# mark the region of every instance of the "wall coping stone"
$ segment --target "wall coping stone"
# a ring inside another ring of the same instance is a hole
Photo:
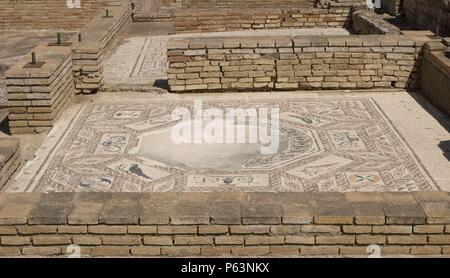
[[[87,207],[82,215],[90,217],[84,224],[82,219],[78,219],[77,225],[94,223],[113,224],[140,224],[147,216],[157,217],[158,211],[174,225],[188,224],[214,224],[214,217],[221,214],[218,205],[232,202],[234,208],[240,208],[240,224],[271,224],[282,223],[285,217],[292,217],[298,211],[298,215],[304,215],[305,208],[312,214],[313,224],[353,224],[356,219],[369,216],[384,217],[384,221],[377,224],[423,224],[428,223],[430,219],[441,224],[450,224],[450,196],[448,192],[383,193],[263,193],[255,193],[227,192],[225,200],[220,195],[213,193],[198,193],[185,192],[177,194],[167,193],[51,193],[46,194],[36,193],[0,193],[0,225],[22,224],[26,220],[29,225],[42,224],[48,225],[55,224],[68,224],[68,220],[80,213],[80,203],[96,203],[92,208]],[[149,207],[163,206],[171,209],[161,210],[156,210],[154,215],[147,215],[153,211],[145,209]],[[12,207],[19,207],[29,197],[22,210],[11,210]],[[365,205],[371,208],[379,208],[372,210],[364,210]],[[12,219],[19,219],[18,223],[13,223]]]

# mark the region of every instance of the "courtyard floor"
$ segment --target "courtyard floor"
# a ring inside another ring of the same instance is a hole
[[[300,192],[349,191],[450,191],[449,152],[449,119],[435,109],[418,94],[400,91],[298,92],[199,94],[172,94],[116,92],[81,97],[65,111],[36,153],[35,158],[28,162],[4,191],[11,192],[33,191],[38,192],[99,192],[236,191],[277,192],[284,191]],[[172,111],[181,106],[193,112],[194,101],[202,100],[203,108],[279,108],[279,149],[275,153],[264,155],[260,153],[261,144],[193,144],[188,143],[176,144],[171,140],[171,129],[177,122],[171,118]]]

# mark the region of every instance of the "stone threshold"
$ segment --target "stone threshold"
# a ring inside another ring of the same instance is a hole
[[[168,193],[102,193],[87,192],[83,193],[0,193],[0,256],[65,256],[67,247],[72,244],[80,245],[82,257],[125,256],[173,256],[177,257],[218,256],[367,256],[369,244],[380,249],[382,256],[450,256],[450,196],[448,192],[394,193],[263,193],[225,192],[203,193],[172,192]]]

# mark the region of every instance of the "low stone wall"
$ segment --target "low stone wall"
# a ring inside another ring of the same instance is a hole
[[[366,6],[366,0],[315,0],[316,4],[316,6],[321,8],[338,7],[353,7]]]
[[[44,194],[28,193],[0,194],[0,256],[56,256],[65,254],[69,244],[80,245],[81,256],[284,256],[323,256],[327,255],[346,256],[368,256],[367,247],[372,244],[379,245],[381,256],[428,255],[450,255],[450,198],[448,192],[408,193],[248,193],[233,192],[200,193],[56,193]]]
[[[360,10],[352,13],[352,30],[361,35],[364,34],[376,34],[383,35],[388,34],[397,35],[401,34],[401,30],[394,25],[386,21],[387,17],[386,15],[381,15],[365,10]]]
[[[433,104],[449,116],[450,116],[450,54],[450,40],[447,40],[447,45],[440,43],[430,43],[425,46],[425,51],[421,73],[423,78],[421,86],[422,92]]]
[[[78,41],[78,35],[74,36],[69,41],[57,46],[46,43],[40,44],[26,55],[6,72],[10,132],[14,134],[21,133],[38,133],[50,130],[57,117],[74,92],[90,93],[102,89],[103,83],[103,62],[109,54],[112,45],[119,35],[131,21],[131,7],[127,0],[123,0],[113,6],[108,6],[109,17],[105,17],[106,12],[102,12],[79,32],[81,36],[81,42]],[[44,62],[42,66],[35,67],[26,65],[31,61],[31,52],[36,52],[38,62]]]
[[[14,134],[42,132],[50,130],[53,125],[54,121],[73,95],[74,91],[72,72],[72,55],[70,46],[50,46],[46,43],[42,43],[31,51],[36,53],[38,63],[45,63],[41,66],[34,67],[29,64],[31,57],[27,55],[23,57],[4,74],[6,75],[10,133]]]
[[[397,88],[416,89],[418,85],[418,71],[420,67],[422,42],[405,36],[366,36],[319,37],[301,36],[291,37],[287,36],[270,38],[260,37],[225,38],[196,38],[170,39],[168,46],[168,79],[171,92],[219,90],[223,89],[246,90],[279,89],[283,90],[314,89],[348,89]]]
[[[313,9],[311,8],[298,9],[288,8],[274,8],[268,9],[261,8],[257,9],[183,9],[175,12],[175,25],[176,33],[205,32],[213,32],[243,30],[267,29],[286,28],[295,28],[330,27],[337,28],[348,27],[350,23],[350,8]]]
[[[103,65],[104,61],[108,56],[111,46],[120,34],[131,21],[131,7],[127,1],[122,1],[120,6],[113,6],[109,7],[109,14],[111,17],[106,18],[104,13],[100,13],[79,32],[82,38],[82,42],[77,42],[77,36],[72,39],[74,43],[73,52],[73,71],[75,86],[77,92],[86,93],[92,93],[102,89],[104,84],[103,77]]]
[[[291,7],[299,6],[308,7],[312,7],[315,1],[316,0],[279,0],[275,1],[269,0],[248,0],[244,1],[240,0],[225,0],[227,1],[219,0],[182,0],[182,8],[211,8],[209,9],[217,8],[255,8],[260,7],[275,8],[280,6]]]
[[[0,190],[5,186],[8,181],[15,172],[18,169],[22,162],[20,154],[20,143],[19,139],[8,136],[0,132]]]

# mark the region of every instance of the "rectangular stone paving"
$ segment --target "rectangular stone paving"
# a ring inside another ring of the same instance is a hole
[[[424,112],[418,103],[405,92],[358,93],[350,96],[337,93],[278,93],[230,94],[226,96],[210,95],[173,95],[159,96],[144,94],[116,94],[106,93],[94,97],[94,102],[71,106],[56,125],[32,162],[24,168],[16,180],[5,191],[66,192],[140,192],[195,191],[206,192],[217,191],[308,192],[341,191],[416,191],[449,190],[448,162],[435,142],[450,140],[448,132],[429,115]],[[170,137],[171,129],[176,123],[171,117],[172,111],[181,106],[193,111],[194,100],[203,99],[203,108],[251,108],[260,107],[280,109],[280,145],[277,153],[262,155],[258,144],[174,144]],[[414,114],[415,126],[407,119],[406,115]]]

